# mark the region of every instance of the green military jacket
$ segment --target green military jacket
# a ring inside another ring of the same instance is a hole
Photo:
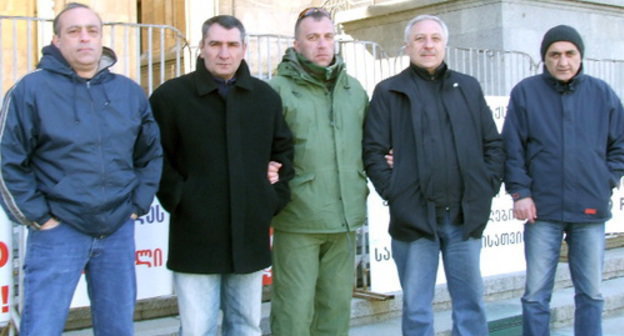
[[[362,143],[363,125],[368,103],[367,94],[359,82],[347,74],[341,58],[337,55],[334,63],[325,69],[301,60],[302,56],[298,56],[294,49],[290,48],[286,52],[282,61],[278,67],[276,76],[268,83],[281,95],[285,119],[294,136],[295,155],[294,160],[295,176],[290,182],[292,201],[273,219],[272,226],[281,231],[304,233],[334,233],[354,230],[364,223],[366,216],[366,198],[368,194],[367,182],[362,161]],[[309,69],[325,72],[312,75]]]

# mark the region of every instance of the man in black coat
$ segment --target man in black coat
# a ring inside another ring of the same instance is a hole
[[[165,153],[163,176],[157,195],[162,205],[171,215],[168,266],[174,273],[174,282],[181,316],[182,336],[215,334],[220,308],[223,312],[222,335],[260,335],[261,280],[262,272],[271,263],[269,229],[271,218],[291,199],[287,181],[293,177],[292,161],[293,153],[292,135],[283,119],[280,96],[264,82],[251,76],[248,67],[243,59],[246,47],[245,30],[240,21],[233,16],[216,16],[203,23],[199,58],[194,72],[166,82],[152,94],[150,101],[161,130],[162,143]]]
[[[453,307],[453,335],[487,335],[487,324],[482,301],[483,287],[480,269],[481,236],[489,217],[492,197],[499,191],[503,170],[504,156],[501,139],[478,82],[473,78],[448,69],[444,61],[448,32],[445,24],[436,16],[422,15],[410,20],[405,31],[406,53],[410,56],[411,65],[401,73],[378,84],[374,92],[365,125],[364,144],[364,159],[367,172],[377,191],[390,205],[390,234],[392,238],[392,251],[404,294],[402,327],[404,335],[434,335],[432,304],[440,251],[442,256]]]

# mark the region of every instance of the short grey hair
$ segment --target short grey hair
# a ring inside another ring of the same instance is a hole
[[[445,44],[448,44],[448,38],[449,34],[447,25],[445,24],[443,20],[436,16],[432,15],[428,15],[420,15],[415,17],[409,21],[405,28],[404,33],[404,42],[407,43],[409,42],[409,37],[413,26],[422,21],[431,20],[439,24],[442,29],[442,33]]]
[[[208,19],[203,23],[202,28],[202,38],[201,43],[204,43],[210,28],[214,23],[228,30],[232,29],[236,29],[240,32],[241,42],[246,45],[247,41],[247,37],[245,29],[241,21],[235,17],[230,15],[218,15]]]

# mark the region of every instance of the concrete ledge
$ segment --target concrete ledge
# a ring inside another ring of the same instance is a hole
[[[174,316],[178,314],[177,301],[175,296],[165,296],[144,300],[139,300],[136,305],[135,309],[134,320],[139,321],[153,319],[170,316]],[[65,330],[73,330],[91,327],[91,311],[89,307],[82,307],[80,308],[75,308],[71,310],[67,320]]]
[[[521,315],[520,298],[524,290],[525,280],[525,272],[517,272],[508,274],[493,276],[484,278],[484,285],[486,305],[495,307],[487,312],[493,321]],[[604,269],[605,306],[604,310],[607,315],[624,309],[624,271],[624,248],[606,250],[605,256]],[[352,303],[352,315],[351,326],[357,326],[392,319],[401,315],[402,307],[402,292],[393,292],[394,299],[383,301],[373,301],[358,299],[354,299]],[[567,263],[560,262],[557,268],[555,280],[555,291],[559,292],[564,289],[571,293],[563,292],[564,300],[570,299],[572,306],[562,305],[557,305],[553,296],[553,311],[561,311],[565,318],[552,316],[554,321],[563,320],[560,324],[555,325],[570,323],[569,312],[563,313],[566,309],[571,310],[573,319],[573,292],[571,279]],[[442,313],[439,318],[441,325],[450,325],[450,313],[451,303],[446,284],[436,286],[434,302],[434,311],[439,312],[449,311],[447,316]],[[621,284],[622,295],[618,293],[618,289],[609,289],[610,278],[614,280],[616,284]],[[612,291],[617,295],[611,296]]]
[[[518,323],[521,313],[520,297],[524,288],[524,272],[503,275],[484,278],[486,307],[490,326],[512,326]],[[396,292],[393,299],[382,301],[375,301],[356,298],[352,299],[351,326],[356,330],[372,328],[370,332],[354,333],[354,335],[389,335],[400,334],[400,317],[402,309],[402,292]],[[603,293],[605,299],[604,316],[612,316],[624,313],[624,248],[606,250],[605,259]],[[573,321],[574,311],[574,291],[572,287],[567,263],[559,263],[557,271],[555,289],[551,303],[553,328],[569,325]],[[449,295],[445,284],[437,286],[434,302],[436,336],[449,335],[452,324]],[[175,336],[179,327],[179,318],[172,316],[137,322],[136,336]],[[157,300],[141,301],[137,306],[137,316],[148,318],[177,314],[174,297],[164,297]],[[270,335],[269,325],[270,303],[265,301],[262,305],[262,325],[263,335]],[[64,333],[65,336],[82,336],[93,335],[89,328]],[[77,312],[72,311],[75,320],[79,316],[88,322],[89,316],[88,307]],[[514,334],[502,333],[506,336],[511,336]],[[389,329],[393,333],[384,333]]]
[[[486,303],[486,310],[490,332],[490,336],[521,336],[521,317],[522,311],[520,301],[517,297],[508,299],[495,301]],[[560,288],[553,292],[551,303],[551,330],[571,325],[574,317],[574,288]],[[621,316],[624,311],[624,277],[607,280],[603,283],[603,292],[605,300],[603,317],[608,318],[614,316]],[[355,326],[350,330],[350,335],[355,336],[386,335],[400,335],[401,331],[400,317],[396,316],[387,320],[373,321],[364,325]],[[437,336],[450,336],[452,329],[452,318],[450,309],[434,313],[434,327]],[[553,333],[553,335],[573,335],[573,333]],[[605,336],[612,335],[605,332]]]
[[[354,336],[387,335],[400,335],[400,329],[400,298],[392,300],[376,302],[372,305],[366,304],[366,300],[358,299],[354,300],[352,313],[353,317],[350,335]],[[517,329],[504,329],[518,326],[521,316],[521,309],[519,297],[485,303],[492,335],[517,336]],[[552,328],[557,328],[571,324],[574,312],[573,288],[560,288],[554,292],[551,303],[552,315]],[[604,317],[621,316],[624,312],[624,276],[604,281],[603,286],[603,291],[605,298]],[[177,317],[168,317],[152,320],[142,321],[136,324],[136,336],[177,336],[179,321]],[[450,309],[434,313],[436,336],[446,336],[451,334],[452,320]],[[270,306],[269,302],[262,305],[263,319],[262,323],[263,335],[270,335],[268,321]],[[93,332],[89,329],[65,332],[63,336],[90,336]],[[367,319],[362,318],[368,315]]]

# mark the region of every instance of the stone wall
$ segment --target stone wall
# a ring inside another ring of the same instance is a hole
[[[294,28],[294,24],[300,11],[307,7],[316,6],[321,6],[324,0],[296,0],[292,1],[274,0],[228,0],[226,1],[219,1],[219,14],[228,14],[233,15],[240,19],[250,33],[259,34],[267,34],[292,35]]]
[[[585,40],[587,57],[602,59],[624,59],[624,41],[617,34],[624,30],[624,2],[613,0],[578,1],[572,0],[423,0],[419,1],[402,1],[357,8],[337,14],[336,21],[342,24],[345,33],[357,39],[379,42],[385,50],[392,55],[396,54],[403,44],[403,31],[406,24],[412,17],[422,14],[432,14],[440,16],[448,24],[450,32],[449,45],[456,47],[521,51],[530,54],[535,60],[539,60],[539,45],[543,35],[550,27],[560,24],[567,24],[577,28]]]

